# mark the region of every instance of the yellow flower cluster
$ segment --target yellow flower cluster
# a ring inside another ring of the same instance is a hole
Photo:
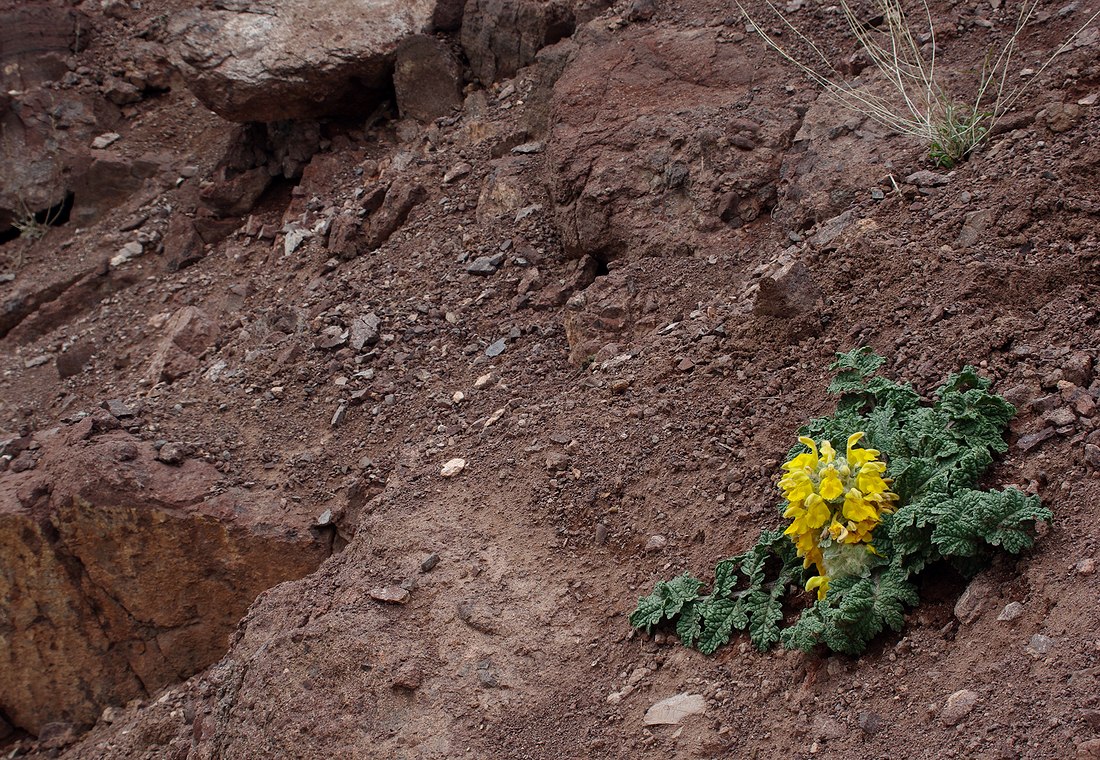
[[[872,534],[884,514],[893,513],[898,496],[889,490],[892,480],[883,478],[886,466],[876,449],[855,448],[865,433],[859,431],[848,437],[845,456],[839,456],[827,439],[819,446],[809,437],[798,438],[810,451],[796,456],[783,465],[784,474],[778,485],[788,503],[783,517],[793,520],[785,532],[796,545],[798,556],[803,557],[805,567],[816,566],[819,573],[807,582],[807,590],[817,589],[819,599],[826,595],[830,578],[861,575],[868,570],[875,551],[872,543]]]

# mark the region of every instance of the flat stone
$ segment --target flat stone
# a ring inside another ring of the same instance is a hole
[[[1076,414],[1069,408],[1063,406],[1046,413],[1043,417],[1047,422],[1056,427],[1062,427],[1075,424],[1077,420]]]
[[[953,693],[948,697],[944,706],[940,712],[940,720],[946,725],[953,726],[971,713],[978,703],[980,697],[977,692],[967,689],[963,689]]]
[[[395,604],[406,604],[410,597],[410,592],[406,589],[399,586],[386,586],[372,588],[369,593],[371,598],[381,602]]]
[[[112,132],[99,135],[92,141],[91,146],[94,149],[101,150],[108,147],[121,138],[120,134]]]
[[[684,692],[662,700],[654,704],[646,711],[643,721],[646,726],[659,725],[676,725],[689,716],[703,714],[706,708],[705,698],[700,694],[692,694]]]
[[[490,358],[495,358],[504,352],[507,346],[507,342],[506,338],[501,338],[488,346],[485,350],[485,354]]]
[[[1033,634],[1025,648],[1028,653],[1034,657],[1040,657],[1049,653],[1056,643],[1054,639],[1048,636],[1041,634]]]
[[[438,564],[440,560],[440,554],[433,552],[422,561],[420,567],[422,572],[427,573],[434,569]]]
[[[120,399],[111,399],[103,402],[101,406],[109,412],[113,416],[118,419],[125,419],[135,416],[135,410]]]
[[[494,274],[497,270],[499,264],[495,262],[496,256],[482,256],[476,258],[466,266],[466,273],[477,276],[488,276]]]
[[[1029,434],[1020,437],[1017,441],[1017,448],[1024,452],[1028,452],[1037,447],[1038,445],[1052,437],[1056,434],[1055,428],[1049,426],[1038,432]]]
[[[461,162],[451,167],[444,175],[443,180],[443,184],[449,184],[457,180],[470,174],[473,168],[471,164],[467,162]]]
[[[532,141],[515,146],[511,149],[511,153],[524,155],[541,153],[545,145],[540,141]]]
[[[330,426],[333,428],[337,428],[343,425],[345,421],[348,408],[347,403],[341,403],[337,408],[330,421]]]
[[[947,185],[950,181],[948,177],[928,170],[921,170],[911,174],[906,177],[906,182],[923,188],[937,187]]]
[[[356,351],[360,351],[366,346],[374,345],[379,340],[381,320],[375,313],[369,313],[356,318],[351,324],[349,330],[349,346]]]
[[[461,458],[453,458],[445,463],[441,468],[440,475],[445,478],[453,478],[462,472],[465,468],[467,464],[466,460]]]
[[[329,350],[337,348],[343,345],[347,342],[349,335],[349,331],[339,326],[330,326],[323,329],[313,345],[320,349]]]

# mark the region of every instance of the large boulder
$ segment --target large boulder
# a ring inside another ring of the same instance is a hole
[[[691,251],[708,234],[749,224],[772,209],[777,198],[781,161],[802,119],[795,106],[776,84],[783,73],[778,67],[761,69],[756,49],[731,42],[724,29],[665,29],[633,25],[614,36],[592,24],[575,36],[577,48],[554,87],[547,144],[548,182],[562,239],[569,254],[607,260],[630,252],[654,255]]]
[[[120,705],[192,674],[222,657],[236,623],[259,593],[279,583],[311,572],[329,554],[330,536],[312,533],[310,515],[289,513],[277,500],[231,490],[215,495],[211,491],[219,476],[212,465],[191,457],[176,467],[160,462],[152,445],[122,432],[113,418],[101,413],[43,440],[31,470],[0,473],[0,554],[5,560],[0,578],[0,692],[0,712],[15,725],[37,735],[50,722],[80,726],[93,723],[106,705]]]
[[[271,121],[322,116],[369,109],[388,89],[395,50],[403,39],[431,27],[436,10],[436,0],[285,0],[242,11],[220,10],[196,10],[178,15],[171,24],[178,64],[188,86],[204,104],[227,119],[238,121]]]

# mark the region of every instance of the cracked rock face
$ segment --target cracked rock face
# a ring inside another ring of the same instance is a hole
[[[86,419],[46,440],[39,466],[33,471],[0,475],[0,556],[6,557],[0,580],[0,660],[0,709],[16,726],[37,734],[46,723],[91,724],[106,705],[119,705],[190,675],[222,657],[237,621],[261,591],[313,571],[330,552],[330,536],[310,532],[308,515],[289,515],[279,506],[242,491],[213,494],[217,473],[210,464],[193,459],[173,468],[156,461],[154,447],[119,430],[102,432],[114,418]]]

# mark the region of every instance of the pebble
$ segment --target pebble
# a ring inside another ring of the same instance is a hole
[[[657,534],[650,537],[645,544],[645,550],[648,552],[657,552],[663,549],[667,544],[667,539],[662,535]]]
[[[478,377],[474,384],[474,389],[483,389],[493,382],[493,373],[488,373]]]
[[[485,350],[485,354],[490,358],[495,358],[505,351],[507,344],[507,338],[501,338],[488,346]]]
[[[394,687],[414,691],[421,686],[423,679],[423,675],[419,666],[414,663],[405,663],[395,671],[392,683]]]
[[[333,515],[331,510],[325,510],[317,519],[315,524],[316,526],[323,527],[331,525],[333,520]]]
[[[337,428],[343,425],[345,421],[348,408],[347,403],[341,403],[337,408],[332,417],[329,425],[333,428]]]
[[[980,578],[975,578],[967,587],[954,606],[954,614],[957,619],[964,624],[969,624],[973,622],[980,616],[985,599],[989,596],[989,584]]]
[[[169,442],[162,445],[157,454],[156,458],[163,463],[174,466],[181,465],[186,457],[184,446],[182,444],[174,442]]]
[[[602,545],[607,543],[609,531],[607,525],[601,522],[597,524],[595,531],[595,540],[597,544]]]
[[[476,258],[467,265],[466,273],[477,276],[488,276],[494,274],[504,259],[504,254],[499,253],[492,256],[481,256]]]
[[[1037,446],[1055,435],[1055,429],[1048,426],[1038,432],[1025,435],[1020,437],[1017,441],[1017,448],[1024,452],[1028,452],[1037,447]]]
[[[1025,649],[1030,654],[1034,657],[1040,657],[1050,652],[1056,642],[1053,638],[1040,634],[1034,634],[1030,639]]]
[[[440,475],[445,478],[451,478],[456,476],[464,470],[467,464],[466,460],[461,458],[453,458],[445,463],[441,468]]]
[[[443,184],[449,184],[460,178],[467,176],[473,169],[472,165],[467,162],[460,162],[451,167],[444,175],[443,180]]]
[[[953,693],[948,697],[944,706],[940,712],[940,719],[946,725],[953,726],[969,714],[977,705],[979,698],[979,694],[967,688]]]
[[[1087,576],[1094,574],[1096,571],[1096,560],[1093,558],[1086,558],[1076,563],[1075,568],[1078,575]]]
[[[410,597],[410,592],[405,588],[390,586],[372,588],[369,593],[372,599],[382,602],[394,604],[403,604],[407,603]]]
[[[1023,605],[1019,602],[1014,601],[1007,604],[996,619],[1001,622],[1009,622],[1018,619],[1023,613]]]
[[[422,561],[420,566],[421,572],[427,573],[434,569],[438,564],[440,560],[440,555],[434,552],[430,554]]]
[[[882,721],[879,715],[873,712],[864,711],[859,714],[858,724],[863,731],[868,735],[873,735],[879,732],[882,727]]]
[[[91,146],[94,149],[101,150],[110,146],[121,138],[120,134],[112,132],[108,132],[98,136],[92,141]]]
[[[706,708],[706,702],[704,696],[700,694],[691,694],[685,692],[656,702],[645,712],[644,721],[646,726],[659,725],[672,725],[679,724],[683,719],[692,715],[703,714]]]

